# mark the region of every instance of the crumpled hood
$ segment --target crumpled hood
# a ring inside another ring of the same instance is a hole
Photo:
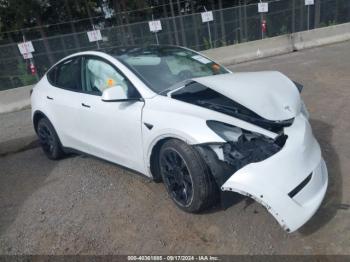
[[[280,121],[290,119],[295,117],[299,114],[301,105],[300,95],[298,90],[294,83],[287,77],[281,73],[276,71],[265,71],[261,72],[233,73],[198,78],[194,78],[193,80],[212,89],[251,110],[265,119],[275,121]]]

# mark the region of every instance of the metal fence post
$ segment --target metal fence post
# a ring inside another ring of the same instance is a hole
[[[244,30],[243,26],[242,11],[242,7],[240,4],[237,10],[238,10],[238,21],[239,27],[238,25],[239,31],[239,37],[238,42],[242,42],[243,40],[243,32],[244,34],[243,30]]]
[[[98,41],[99,40],[96,41],[97,49],[101,49],[100,48]],[[92,24],[93,31],[94,30],[96,30],[95,27],[96,26]]]
[[[209,21],[205,23],[207,23],[208,32],[209,42],[210,44],[210,48],[213,48],[212,39],[210,26],[210,22]],[[207,12],[207,10],[205,6],[204,7],[205,12]]]
[[[173,5],[173,4],[172,0],[169,0],[170,5],[171,15],[172,17],[171,18],[173,22],[174,30],[175,39],[176,45],[179,45],[178,31],[176,23],[174,10]]]
[[[33,65],[35,69],[35,64],[34,57],[29,59],[30,65]],[[36,68],[35,77],[38,82],[40,80],[38,75],[37,66]],[[23,32],[22,31],[23,42],[26,42],[26,38]]]
[[[295,24],[296,22],[295,17],[296,9],[295,0],[292,0],[292,21],[291,30],[293,34],[295,31],[295,27],[296,29]]]
[[[264,19],[264,14],[262,13],[260,13],[260,25],[261,35],[261,39],[264,39],[264,32],[262,26]]]
[[[244,10],[243,8],[244,14],[244,42],[248,41],[248,32],[247,17],[247,4],[246,0],[244,0]]]
[[[166,26],[168,33],[167,31],[168,44],[173,44],[172,38],[170,32],[169,33],[170,29],[170,24],[168,16],[168,14],[167,10],[166,5],[163,5],[163,11],[165,19],[163,20],[166,22]]]
[[[299,18],[300,24],[299,22],[299,27],[295,30],[300,31],[306,30],[304,28],[305,23],[304,18],[304,0],[299,0],[299,1],[298,5],[300,10],[298,18]]]
[[[321,0],[315,0],[314,11],[314,28],[318,28],[320,23],[321,7]]]
[[[184,26],[183,19],[181,12],[181,8],[179,0],[177,0],[178,11],[179,13],[180,25],[181,29],[182,43],[183,46],[187,46],[187,43],[185,30]]]
[[[335,5],[335,23],[338,23],[339,7],[339,2],[340,1],[336,0]]]
[[[307,8],[307,30],[310,30],[310,5],[308,5]]]
[[[200,49],[199,41],[198,30],[198,24],[196,20],[196,16],[193,6],[193,4],[191,4],[191,8],[192,14],[191,13],[192,21],[194,26],[194,30],[195,42],[196,49]]]
[[[76,31],[75,26],[73,21],[72,23],[73,18],[72,18],[73,16],[72,15],[70,6],[68,0],[65,0],[64,3],[65,6],[67,10],[69,21],[70,19],[70,26],[72,31],[75,44],[76,48],[80,48],[80,44],[76,35]]]
[[[222,1],[219,1],[219,9],[221,10],[217,11],[220,13],[220,18],[221,34],[222,37],[221,38],[223,43],[221,44],[226,45],[226,35],[225,24],[222,5]]]
[[[156,44],[159,45],[159,41],[157,31],[154,31],[155,36],[156,40]],[[152,12],[152,21],[154,21],[154,16]]]

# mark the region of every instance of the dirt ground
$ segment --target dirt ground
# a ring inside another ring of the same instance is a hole
[[[25,145],[19,150],[13,150],[8,154],[0,154],[0,254],[191,254],[350,254],[350,176],[350,42],[338,44],[294,53],[237,65],[229,66],[232,71],[278,70],[304,85],[303,97],[310,111],[313,130],[321,145],[329,171],[329,188],[321,208],[311,220],[297,232],[289,234],[283,231],[271,215],[261,206],[248,198],[233,195],[232,204],[228,209],[224,210],[218,206],[205,213],[197,215],[184,213],[175,206],[168,197],[162,184],[156,184],[141,176],[106,162],[85,156],[72,156],[59,161],[49,161],[35,144]],[[30,125],[30,111],[0,115],[0,148],[10,147],[33,135]],[[25,135],[14,138],[16,130],[24,126]]]

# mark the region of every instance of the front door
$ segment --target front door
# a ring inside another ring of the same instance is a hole
[[[104,90],[112,86],[117,86],[125,92],[127,96],[137,91],[128,79],[118,70],[108,62],[95,57],[87,57],[83,59],[83,88],[84,92],[81,97],[81,119],[78,121],[83,124],[78,128],[81,128],[87,143],[86,152],[91,154],[141,172],[145,171],[143,159],[142,140],[141,126],[142,120],[142,110],[145,102],[137,101],[111,102],[103,102],[101,97]]]

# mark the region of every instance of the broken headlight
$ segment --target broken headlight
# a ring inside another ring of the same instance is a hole
[[[208,127],[225,140],[221,147],[223,152],[224,160],[226,162],[232,166],[237,170],[250,163],[262,161],[280,151],[286,141],[287,136],[283,134],[279,135],[276,139],[272,139],[260,134],[242,129],[228,124],[216,121],[207,121]]]
[[[208,127],[211,129],[218,135],[226,141],[238,141],[239,137],[243,134],[243,130],[240,128],[234,126],[228,125],[228,124],[216,121],[212,121],[208,120],[207,123]]]

